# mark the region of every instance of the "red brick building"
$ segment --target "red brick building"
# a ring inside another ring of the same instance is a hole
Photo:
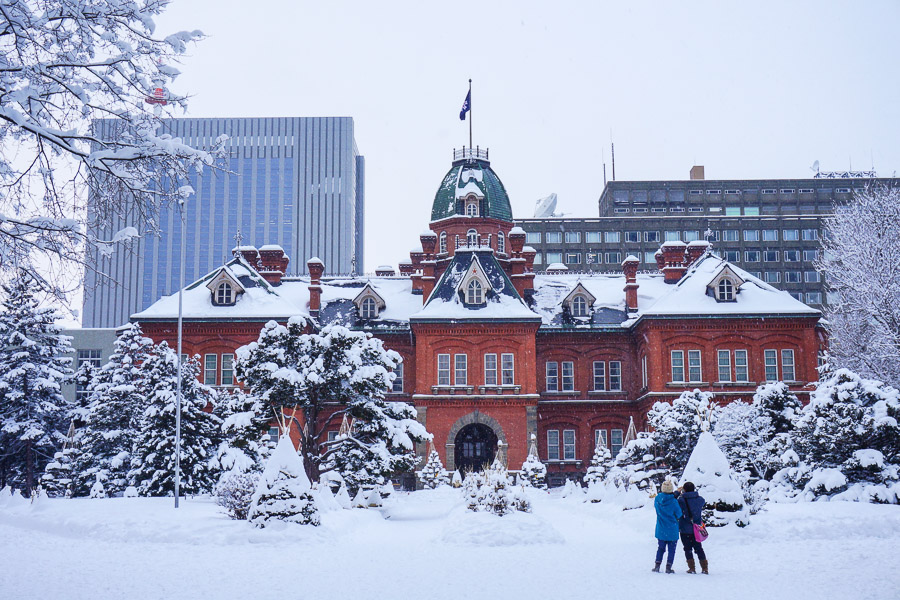
[[[405,359],[390,396],[415,405],[447,469],[473,467],[493,459],[498,442],[503,442],[511,470],[524,462],[533,435],[552,482],[585,471],[598,438],[617,452],[632,418],[638,430],[646,429],[646,413],[653,403],[695,388],[713,392],[718,400],[749,399],[760,382],[784,379],[804,400],[816,375],[818,353],[823,341],[818,312],[718,257],[706,242],[666,242],[657,255],[659,272],[637,274],[638,259],[626,258],[619,274],[569,274],[561,264],[534,273],[535,250],[525,246],[525,232],[513,225],[508,195],[482,151],[458,152],[434,199],[431,224],[398,274],[384,268],[374,277],[323,279],[321,261],[308,260],[309,277],[284,277],[289,259],[279,247],[235,248],[235,258],[184,290],[184,352],[201,355],[204,382],[223,387],[235,385],[233,361],[236,348],[254,340],[267,320],[283,322],[293,315],[309,315],[323,325],[334,322],[372,333]],[[176,339],[177,296],[165,297],[134,318],[155,341]]]

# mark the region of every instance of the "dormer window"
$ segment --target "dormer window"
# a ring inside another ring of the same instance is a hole
[[[717,300],[722,301],[734,301],[734,285],[730,279],[724,278],[719,281],[717,288]]]
[[[377,317],[377,306],[375,301],[372,297],[367,297],[362,301],[361,308],[361,317],[364,319],[372,319]]]
[[[472,279],[467,286],[466,292],[467,304],[482,304],[484,301],[484,292],[483,287],[480,281],[476,279]]]
[[[588,311],[586,299],[581,295],[576,295],[572,301],[572,316],[577,317],[584,317],[588,316]]]
[[[505,237],[503,232],[499,230],[497,238],[497,247],[498,253],[505,254]]]
[[[465,208],[465,215],[472,217],[478,217],[478,204],[477,200],[467,200]]]
[[[471,229],[467,231],[467,245],[471,247],[473,246],[477,246],[478,242],[478,234],[475,229]]]
[[[215,303],[219,305],[234,305],[234,291],[229,282],[223,282],[216,288],[215,297],[216,301]]]
[[[441,233],[439,239],[439,253],[443,254],[447,253],[447,234],[445,231]]]

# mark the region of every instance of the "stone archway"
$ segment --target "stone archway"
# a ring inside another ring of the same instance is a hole
[[[448,433],[446,447],[447,470],[451,472],[457,470],[456,459],[456,440],[461,431],[466,427],[470,425],[477,424],[483,425],[489,428],[499,441],[503,442],[505,448],[509,448],[505,433],[497,420],[477,410],[460,418],[453,424]]]

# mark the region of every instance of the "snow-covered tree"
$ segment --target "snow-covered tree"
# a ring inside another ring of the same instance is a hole
[[[819,383],[809,403],[802,411],[793,436],[793,449],[797,458],[788,462],[787,471],[777,477],[779,481],[790,480],[806,497],[835,496],[864,501],[898,502],[900,470],[900,392],[880,382],[866,379],[847,369],[837,369],[831,378]]]
[[[269,449],[267,427],[274,413],[258,398],[237,388],[226,394],[220,393],[214,413],[222,420],[221,430],[223,439],[217,450],[213,466],[225,474],[232,472],[242,473],[261,472]]]
[[[381,341],[366,333],[353,332],[342,326],[329,326],[317,333],[304,333],[312,325],[306,318],[292,317],[286,327],[271,321],[264,326],[258,341],[239,348],[237,352],[236,371],[251,393],[278,410],[295,407],[303,412],[305,426],[301,432],[301,444],[305,467],[310,480],[317,481],[321,471],[335,470],[341,475],[351,495],[355,495],[360,487],[381,487],[392,473],[410,470],[416,463],[414,444],[431,438],[416,418],[415,410],[403,402],[387,402],[384,397],[394,378],[393,371],[401,359],[396,352],[385,350]],[[341,436],[323,452],[325,430],[331,419],[343,414],[353,419],[354,426],[348,435]]]
[[[603,442],[599,436],[591,461],[584,479],[585,483],[589,486],[600,483],[604,480],[607,474],[614,464],[610,451]]]
[[[74,0],[0,0],[0,73],[0,212],[5,216],[0,222],[0,269],[13,264],[29,267],[37,256],[54,256],[80,264],[84,259],[86,242],[94,251],[108,252],[112,245],[138,232],[128,229],[100,240],[85,226],[110,224],[115,216],[150,217],[158,204],[178,195],[189,169],[212,163],[211,154],[193,149],[160,130],[156,111],[186,107],[185,98],[168,92],[165,87],[180,72],[173,66],[191,43],[203,37],[199,31],[174,33],[163,38],[155,35],[155,20],[167,7],[168,1]],[[35,284],[59,290],[65,283],[39,279]],[[165,104],[144,102],[158,88]],[[92,196],[92,210],[84,211],[87,196]],[[164,178],[172,185],[153,185]],[[154,221],[148,218],[143,221],[152,229]]]
[[[424,487],[428,489],[434,489],[440,486],[449,484],[449,475],[445,469],[438,453],[432,444],[430,444],[430,451],[427,461],[420,474],[420,479]]]
[[[703,431],[692,451],[679,483],[693,482],[706,503],[703,513],[703,521],[710,526],[720,526],[733,523],[743,527],[749,523],[748,511],[744,504],[744,495],[740,485],[731,470],[728,460],[709,431]]]
[[[101,472],[107,494],[111,496],[122,492],[128,485],[128,474],[131,467],[131,454],[150,390],[143,364],[152,348],[152,340],[143,336],[139,324],[129,324],[119,334],[115,342],[114,350],[107,363],[94,372],[88,390],[90,400],[87,412],[87,423],[79,432],[80,452],[74,466],[76,495],[85,495],[97,472]]]
[[[69,447],[55,453],[53,458],[47,465],[41,480],[41,486],[46,492],[49,497],[56,498],[67,498],[72,496],[72,478],[73,458],[76,454],[75,448]]]
[[[319,514],[301,456],[294,447],[289,435],[285,433],[280,438],[278,443],[268,459],[265,469],[260,477],[256,491],[253,495],[248,517],[249,521],[259,528],[264,528],[275,520],[301,524],[319,525]]]
[[[540,489],[547,489],[546,477],[547,473],[546,465],[541,462],[538,455],[536,440],[536,436],[532,434],[528,455],[521,468],[519,477],[522,483],[528,486]]]
[[[217,504],[225,509],[232,519],[241,520],[247,519],[254,495],[259,483],[259,473],[249,472],[227,471],[216,485],[215,491]]]
[[[696,389],[692,391],[685,391],[670,404],[657,401],[648,413],[648,420],[654,432],[655,443],[664,458],[667,465],[672,471],[678,471],[684,468],[701,432],[699,415],[715,409],[710,402],[713,394]],[[711,420],[716,420],[713,412]]]
[[[665,465],[665,459],[656,441],[656,432],[652,433],[640,432],[636,438],[624,446],[618,454],[612,467],[607,474],[607,478],[626,490],[631,487],[650,493],[655,492],[671,472]]]
[[[3,481],[30,492],[34,489],[47,464],[62,444],[68,424],[68,403],[61,393],[61,384],[72,375],[71,360],[65,355],[71,352],[70,340],[55,323],[58,316],[56,309],[39,306],[34,294],[34,276],[21,268],[10,283],[3,285],[3,311],[0,315],[0,455]]]
[[[130,479],[143,496],[174,495],[176,405],[177,401],[177,356],[164,341],[155,347],[143,364],[150,391],[141,420],[140,428],[131,457]],[[189,358],[183,365],[182,376],[180,492],[186,494],[211,492],[215,481],[215,473],[210,466],[210,460],[213,456],[220,422],[217,417],[204,409],[215,401],[214,390],[198,381],[200,368],[197,358]]]
[[[523,486],[514,486],[510,481],[507,470],[495,462],[493,466],[479,473],[474,472],[467,474],[463,484],[464,496],[467,508],[475,512],[489,512],[498,516],[503,516],[517,511],[526,512],[531,512],[531,505],[525,494]]]
[[[829,361],[837,368],[847,368],[867,378],[883,381],[900,388],[900,271],[896,268],[900,261],[900,189],[877,186],[857,191],[849,203],[836,206],[832,217],[825,219],[825,234],[822,241],[824,252],[818,265],[831,291],[836,292],[835,298],[830,300],[825,312],[829,334]]]

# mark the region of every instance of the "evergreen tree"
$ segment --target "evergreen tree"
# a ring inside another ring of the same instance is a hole
[[[695,484],[697,490],[706,501],[706,505],[703,511],[703,522],[711,526],[720,526],[732,523],[742,527],[749,523],[748,511],[745,506],[743,492],[729,465],[728,460],[709,431],[702,431],[697,443],[693,448],[686,467],[680,480],[682,484],[689,481]]]
[[[229,472],[242,473],[258,473],[263,469],[265,458],[269,451],[267,427],[273,415],[272,411],[258,398],[237,389],[227,394],[220,394],[214,413],[222,420],[221,435],[223,440],[219,443],[214,462],[214,467],[223,471],[223,476]]]
[[[531,442],[529,449],[529,453],[521,468],[520,477],[521,482],[525,485],[543,490],[547,489],[546,477],[547,473],[546,465],[541,462],[538,456],[536,438],[532,433]]]
[[[68,447],[63,450],[55,453],[53,459],[47,465],[44,473],[41,479],[41,486],[50,498],[68,498],[72,496],[72,480],[73,458],[77,453],[73,447]]]
[[[865,379],[846,369],[837,369],[831,378],[820,382],[809,403],[802,411],[793,436],[793,448],[799,457],[796,466],[789,465],[796,474],[792,477],[794,484],[802,489],[807,497],[829,496],[846,493],[853,499],[894,502],[898,501],[895,484],[900,466],[900,403],[897,390],[880,382]]]
[[[70,359],[66,355],[72,352],[70,341],[55,324],[58,314],[54,308],[40,308],[33,292],[36,285],[33,275],[20,269],[11,283],[4,285],[3,311],[0,315],[0,452],[3,472],[0,476],[5,484],[12,484],[31,493],[37,484],[37,480],[64,440],[69,406],[61,392],[61,384],[71,377]]]
[[[753,398],[753,405],[768,418],[771,428],[767,442],[776,435],[793,431],[797,419],[802,409],[802,402],[792,393],[784,382],[773,382],[759,386]]]
[[[139,324],[129,324],[119,334],[115,342],[113,353],[100,369],[95,369],[88,385],[89,401],[86,418],[87,424],[81,429],[79,439],[81,452],[74,467],[76,494],[81,496],[98,471],[105,484],[106,493],[111,496],[121,493],[128,485],[128,474],[131,467],[131,454],[140,424],[140,420],[150,391],[146,371],[143,366],[153,345],[151,340],[143,336]]]
[[[420,474],[420,479],[424,487],[428,489],[434,489],[440,486],[449,484],[449,476],[442,463],[439,455],[432,444],[430,444],[430,450],[428,459]]]
[[[306,474],[301,456],[295,449],[289,435],[286,433],[281,436],[277,445],[269,457],[265,468],[259,479],[258,486],[252,498],[248,518],[251,523],[260,528],[264,528],[275,520],[316,526],[320,523],[318,510],[312,492],[310,482]]]
[[[611,455],[610,451],[598,436],[598,441],[595,447],[591,462],[584,479],[585,483],[589,486],[601,483],[605,478],[607,474],[614,464]]]
[[[292,317],[285,327],[270,321],[262,330],[258,341],[237,350],[236,372],[251,393],[276,410],[295,407],[303,411],[305,427],[301,433],[301,450],[309,479],[317,482],[321,471],[334,470],[343,477],[351,496],[361,487],[381,487],[392,473],[411,469],[415,464],[414,442],[427,440],[430,436],[416,419],[415,410],[403,402],[385,402],[385,395],[394,377],[393,372],[400,359],[399,354],[384,349],[381,341],[361,332],[352,332],[341,326],[328,326],[318,333],[304,333],[311,326],[306,318]],[[325,430],[334,412],[334,405],[342,407],[344,413],[355,421],[353,430],[322,453]]]
[[[656,442],[656,432],[652,433],[640,432],[638,437],[624,446],[617,456],[613,466],[607,474],[607,478],[627,489],[634,487],[649,493],[655,491],[670,474],[670,469],[666,468],[665,461]]]
[[[665,460],[665,464],[673,471],[682,471],[701,433],[700,414],[716,409],[710,403],[713,394],[696,389],[692,391],[685,391],[670,404],[657,401],[648,413],[648,420],[654,431],[655,443]],[[711,413],[710,420],[715,421],[715,413]]]
[[[177,356],[164,341],[155,347],[143,364],[150,390],[133,451],[129,478],[143,496],[174,495],[176,405],[177,399]],[[197,358],[190,358],[183,364],[181,419],[181,494],[196,494],[212,491],[215,479],[209,463],[215,451],[215,441],[220,420],[205,409],[214,403],[214,391],[198,381],[200,368]]]

